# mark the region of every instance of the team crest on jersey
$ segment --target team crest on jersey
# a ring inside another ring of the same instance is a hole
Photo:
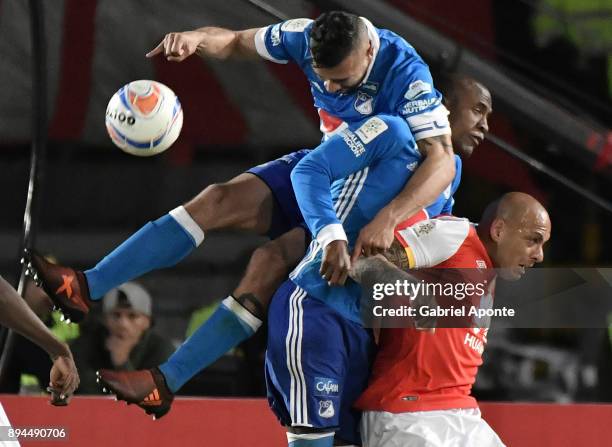
[[[280,30],[287,32],[303,32],[306,27],[312,22],[312,19],[302,18],[295,19],[289,20],[283,23]]]
[[[425,221],[427,222],[422,222],[415,225],[414,226],[414,231],[418,238],[419,237],[424,236],[428,234],[432,231],[434,230],[435,226],[434,222],[430,221]]]
[[[367,115],[371,114],[373,110],[373,102],[374,98],[368,94],[364,92],[358,92],[357,95],[354,106],[356,111],[358,111],[360,114]]]
[[[432,88],[431,84],[421,80],[417,80],[409,85],[409,87],[404,96],[407,100],[413,100],[420,96],[424,94],[430,93],[432,92]]]
[[[370,142],[379,135],[388,129],[387,124],[381,119],[377,117],[374,117],[369,119],[356,130],[355,133],[365,145]]]
[[[333,401],[329,400],[322,400],[324,401],[319,401],[319,408],[318,413],[320,417],[325,418],[331,418],[335,415],[335,411],[333,403]]]

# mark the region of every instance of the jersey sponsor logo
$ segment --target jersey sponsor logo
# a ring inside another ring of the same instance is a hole
[[[340,134],[345,142],[354,154],[356,158],[360,156],[365,152],[365,147],[359,139],[353,132],[348,129],[344,129]]]
[[[373,110],[373,97],[366,93],[362,92],[358,92],[357,95],[354,106],[356,111],[358,111],[360,114],[367,115],[371,114]]]
[[[439,104],[441,100],[440,98],[431,98],[427,99],[419,99],[407,102],[404,106],[403,114],[410,114],[418,112],[425,110],[429,108],[433,105]]]
[[[469,347],[480,355],[482,355],[482,354],[484,350],[484,344],[482,340],[481,340],[475,335],[470,334],[468,330],[464,339],[464,345],[470,346]]]
[[[387,124],[381,119],[377,117],[374,117],[369,119],[354,132],[361,140],[365,144],[369,143],[379,135],[388,129]]]
[[[319,408],[318,413],[320,417],[325,418],[331,418],[335,415],[335,411],[333,403],[333,401],[329,400],[322,400],[324,401],[319,401]]]
[[[417,80],[409,85],[409,87],[404,96],[407,100],[413,100],[420,96],[424,94],[430,93],[432,92],[432,88],[431,84],[421,80]]]
[[[303,32],[305,29],[312,21],[311,19],[303,18],[289,20],[283,23],[281,27],[281,31],[292,32]]]
[[[328,396],[338,395],[340,389],[339,384],[337,380],[332,378],[319,377],[315,377],[314,386],[315,390],[314,395],[317,396],[330,397]]]
[[[278,46],[281,42],[280,35],[280,24],[278,24],[273,26],[270,33],[272,45],[274,46]]]

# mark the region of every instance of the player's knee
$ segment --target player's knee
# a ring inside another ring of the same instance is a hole
[[[195,202],[206,205],[208,207],[213,207],[217,209],[227,203],[231,196],[231,186],[226,183],[216,183],[206,187],[197,197],[189,203]]]
[[[275,278],[279,277],[283,277],[287,275],[290,267],[286,252],[281,245],[275,240],[268,242],[262,246],[258,247],[253,254],[250,262],[256,266],[261,267],[257,270],[265,269],[267,276]]]
[[[210,185],[183,206],[202,229],[207,230],[211,227],[215,226],[211,219],[223,220],[226,213],[231,211],[232,202],[231,198],[232,194],[231,187],[228,183],[219,183]]]

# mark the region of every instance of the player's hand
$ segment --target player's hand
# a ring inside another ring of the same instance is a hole
[[[355,262],[361,255],[368,256],[372,256],[377,254],[381,254],[390,248],[394,238],[395,221],[383,213],[379,213],[372,221],[361,229],[352,254],[351,262]]]
[[[72,357],[67,355],[62,355],[55,358],[50,373],[50,382],[47,390],[51,393],[51,404],[58,406],[67,405],[71,396],[78,387],[80,380],[76,366]]]
[[[201,39],[201,35],[195,31],[186,31],[188,32],[168,33],[164,38],[155,48],[146,54],[147,59],[163,53],[167,60],[170,61],[181,62],[196,52]]]
[[[320,273],[330,286],[337,285],[344,285],[351,267],[351,262],[347,242],[343,240],[336,240],[329,243],[325,249],[321,266]]]

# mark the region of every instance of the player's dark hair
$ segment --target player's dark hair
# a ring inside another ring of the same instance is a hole
[[[456,72],[452,72],[450,73],[443,73],[436,76],[436,87],[442,94],[444,99],[444,103],[447,107],[456,101],[461,90],[481,83],[477,80],[464,74]]]
[[[323,68],[331,68],[336,66],[343,61],[352,50],[357,46],[364,31],[364,24],[357,15],[341,11],[332,11],[321,14],[315,21],[311,30],[310,37],[310,44],[314,65]]]

